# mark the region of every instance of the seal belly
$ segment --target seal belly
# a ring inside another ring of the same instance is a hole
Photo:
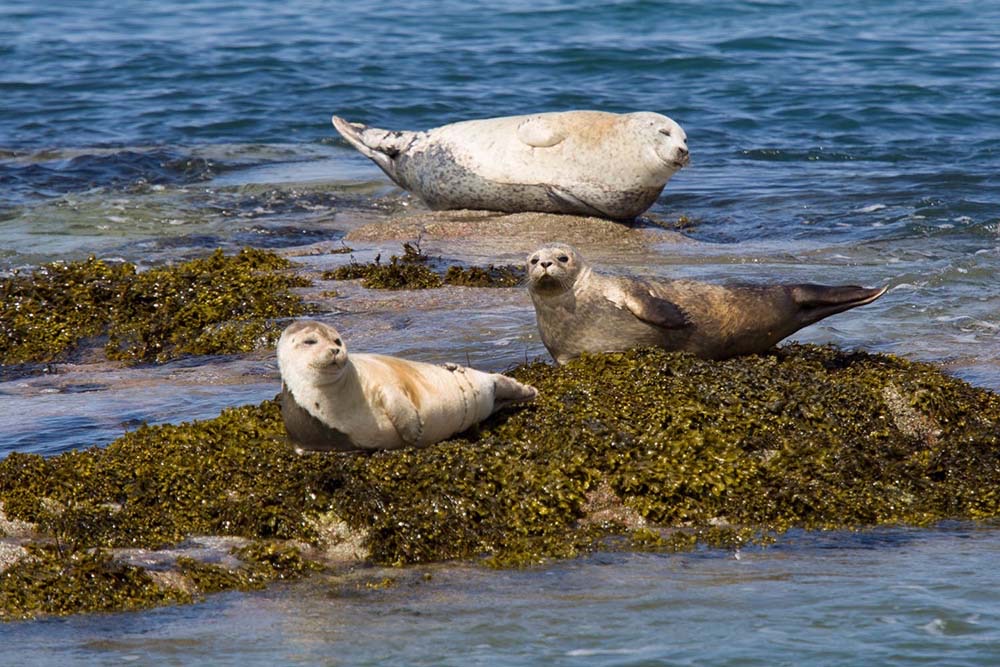
[[[454,151],[440,144],[434,144],[400,156],[396,163],[396,175],[401,186],[419,196],[432,210],[475,209],[508,212],[534,211],[629,220],[633,219],[649,208],[659,196],[664,186],[618,190],[592,185],[566,184],[554,179],[552,183],[533,184],[501,182],[487,179],[465,164]]]

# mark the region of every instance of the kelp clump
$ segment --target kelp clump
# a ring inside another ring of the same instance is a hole
[[[495,266],[491,264],[486,267],[473,266],[465,268],[455,265],[448,267],[443,279],[444,284],[457,286],[476,287],[515,287],[523,283],[527,272],[522,267],[510,266]]]
[[[471,557],[498,566],[520,566],[597,549],[688,549],[699,543],[732,548],[748,540],[766,540],[789,528],[849,529],[886,524],[924,525],[944,519],[986,519],[1000,516],[1000,397],[920,364],[889,356],[842,352],[828,347],[792,346],[761,355],[714,362],[660,350],[584,356],[561,367],[537,363],[516,368],[511,374],[540,390],[535,404],[500,413],[470,434],[423,449],[359,455],[315,454],[297,457],[284,439],[278,408],[273,402],[224,412],[218,419],[177,426],[143,427],[106,447],[52,457],[13,454],[0,463],[0,502],[9,518],[33,522],[43,537],[78,550],[170,545],[196,534],[234,535],[259,540],[323,543],[322,524],[336,522],[361,539],[372,561],[396,565]],[[309,556],[296,552],[269,560],[296,576],[307,571]],[[219,589],[241,585],[242,577],[195,573]],[[7,571],[20,582],[31,561],[21,560]]]
[[[105,353],[109,358],[130,361],[163,361],[183,355],[244,352],[273,342],[279,332],[272,320],[305,313],[304,302],[289,289],[310,283],[289,273],[291,262],[271,252],[246,248],[234,256],[225,256],[220,250],[208,257],[137,273],[135,266],[127,263],[109,263],[93,258],[80,262],[50,264],[0,280],[0,363],[5,365],[28,362],[52,362],[65,357],[85,339],[107,334]]]
[[[322,274],[323,280],[346,280],[361,279],[362,286],[372,289],[400,290],[407,289],[432,289],[447,285],[473,287],[513,287],[522,283],[525,275],[524,268],[512,266],[464,267],[457,265],[449,265],[442,275],[427,266],[431,258],[422,252],[418,244],[404,243],[402,256],[392,255],[388,264],[381,262],[381,256],[377,256],[373,262],[362,264],[355,261]]]
[[[118,301],[123,286],[135,279],[135,267],[130,264],[110,264],[92,257],[82,262],[46,264],[29,273],[16,272],[10,277],[0,279],[0,364],[5,365],[27,362],[49,362],[57,359],[84,339],[104,333],[108,325],[109,315]]]

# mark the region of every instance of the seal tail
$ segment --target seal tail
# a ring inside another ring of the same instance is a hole
[[[512,404],[531,401],[535,399],[538,392],[534,387],[519,382],[511,378],[501,374],[494,374],[494,412]]]
[[[816,322],[831,315],[873,302],[888,291],[888,287],[876,288],[867,288],[856,286],[827,286],[812,284],[802,284],[791,287],[791,295],[794,302],[800,308],[799,317],[802,326]]]
[[[397,184],[404,187],[398,180],[396,165],[396,158],[407,149],[416,137],[417,133],[405,131],[393,131],[375,128],[370,128],[360,123],[352,123],[335,115],[332,118],[332,124],[344,139],[362,154],[374,162]]]

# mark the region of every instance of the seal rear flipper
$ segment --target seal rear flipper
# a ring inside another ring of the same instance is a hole
[[[828,286],[813,284],[790,285],[790,295],[793,301],[800,309],[799,318],[803,323],[808,324],[818,321],[828,316],[870,303],[882,296],[887,291],[889,287],[875,288],[866,288],[858,286]]]
[[[370,128],[360,123],[352,123],[334,115],[332,119],[332,124],[345,140],[362,154],[375,162],[398,186],[406,188],[398,179],[395,159],[412,143],[416,136],[414,132],[384,130],[376,128]]]
[[[526,402],[534,400],[539,392],[532,386],[521,383],[511,378],[501,374],[494,374],[494,399],[493,412],[515,403]]]

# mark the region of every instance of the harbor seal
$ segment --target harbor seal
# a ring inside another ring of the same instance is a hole
[[[579,110],[464,121],[421,132],[380,130],[334,116],[332,123],[345,140],[378,165],[396,184],[416,195],[433,210],[480,209],[509,212],[531,211],[592,216],[628,221],[642,214],[654,203],[672,175],[690,161],[684,130],[674,120],[652,111],[623,114]]]
[[[283,384],[281,401],[282,415],[289,436],[303,449],[326,451],[372,450],[427,446],[466,430],[507,405],[533,400],[537,393],[535,389],[500,374],[488,373],[455,365],[440,366],[377,354],[348,353],[341,337],[335,328],[316,321],[300,320],[289,325],[278,339],[277,356]]]
[[[717,285],[688,280],[655,280],[601,274],[594,271],[572,247],[563,244],[539,248],[527,258],[528,286],[543,344],[560,365],[584,352],[622,351],[637,346],[657,346],[672,350],[686,351],[708,360],[763,352],[794,332],[831,315],[874,301],[888,289],[808,284],[780,284],[762,285],[740,284]]]

